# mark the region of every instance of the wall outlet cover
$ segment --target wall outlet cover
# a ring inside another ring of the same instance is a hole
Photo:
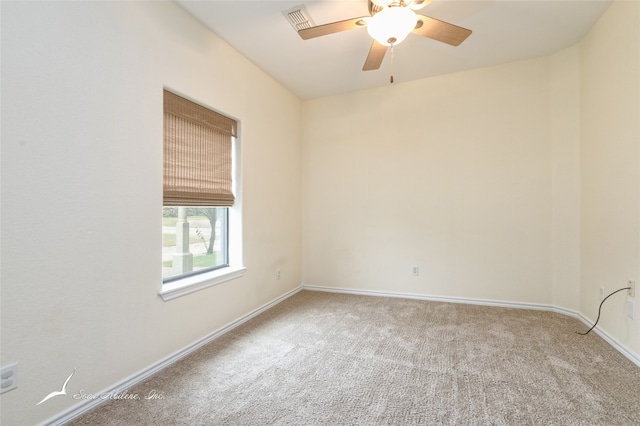
[[[13,389],[17,388],[17,384],[18,364],[14,363],[9,365],[2,367],[0,371],[1,382],[0,387],[0,394],[7,392]]]
[[[626,313],[629,318],[634,319],[636,318],[635,311],[635,302],[631,300],[627,300],[626,305]]]

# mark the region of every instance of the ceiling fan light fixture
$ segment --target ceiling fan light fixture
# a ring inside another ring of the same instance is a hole
[[[417,21],[417,16],[412,10],[406,7],[396,6],[390,6],[375,14],[368,23],[367,28],[369,35],[379,43],[386,46],[396,45],[403,41],[410,32],[415,28]]]

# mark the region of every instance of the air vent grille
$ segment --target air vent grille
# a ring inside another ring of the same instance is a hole
[[[300,5],[282,12],[285,17],[291,25],[296,31],[296,32],[300,30],[310,28],[315,26],[308,13],[304,5]]]

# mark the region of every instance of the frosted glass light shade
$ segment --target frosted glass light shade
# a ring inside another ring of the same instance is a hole
[[[383,9],[372,17],[367,26],[368,33],[372,37],[380,44],[388,46],[392,44],[396,45],[403,41],[410,32],[414,29],[417,22],[417,17],[413,11],[406,7],[393,6]]]

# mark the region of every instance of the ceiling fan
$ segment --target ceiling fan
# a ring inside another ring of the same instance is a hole
[[[366,27],[373,41],[363,67],[363,71],[379,69],[388,48],[401,43],[410,32],[454,46],[459,46],[473,31],[449,23],[414,12],[434,0],[367,0],[370,17],[358,17],[299,30],[298,34],[304,40],[362,27]]]

